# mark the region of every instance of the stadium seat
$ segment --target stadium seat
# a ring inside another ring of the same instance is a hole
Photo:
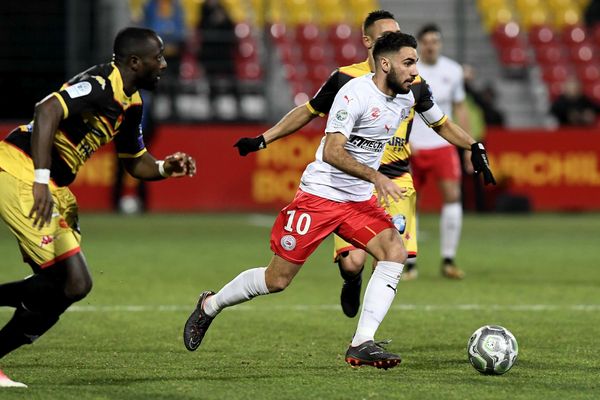
[[[288,36],[288,30],[286,24],[285,24],[281,22],[271,24],[268,30],[270,38],[276,43],[279,43],[287,40]]]
[[[503,65],[509,67],[525,67],[528,63],[526,49],[523,45],[519,44],[514,46],[502,48],[500,51],[500,60]]]
[[[238,44],[237,51],[237,57],[247,60],[255,60],[258,58],[257,51],[257,46],[253,38],[247,38],[246,39],[240,40]]]
[[[290,42],[288,41],[282,41],[276,44],[277,49],[279,53],[281,61],[284,63],[288,63],[295,64],[301,62],[301,58],[299,49]]]
[[[308,78],[313,82],[319,84],[323,83],[329,76],[333,70],[333,68],[326,64],[315,64],[307,67],[308,73]]]
[[[334,49],[335,55],[335,63],[341,66],[347,65],[359,62],[363,60],[359,55],[359,47],[352,43],[346,43],[340,46],[336,46]]]
[[[535,53],[537,61],[541,64],[554,64],[568,61],[563,48],[561,44],[555,43],[551,43],[546,45],[537,47]]]
[[[570,57],[573,62],[579,64],[584,64],[592,62],[594,58],[594,50],[593,46],[588,43],[573,45],[570,49]]]
[[[304,64],[298,64],[284,63],[283,65],[285,76],[288,81],[301,81],[306,79],[307,70]]]
[[[594,83],[586,85],[583,86],[584,93],[591,99],[600,105],[600,81],[599,81],[594,82]]]
[[[246,22],[240,22],[235,25],[234,31],[236,36],[238,40],[245,40],[250,38],[251,36],[251,29],[250,25]]]
[[[312,23],[305,23],[297,25],[296,30],[296,34],[295,38],[298,43],[302,46],[306,46],[310,44],[314,43],[320,40],[320,30],[318,26]]]
[[[236,63],[236,71],[238,79],[245,81],[256,81],[262,79],[262,69],[259,63],[255,61],[248,61],[242,60]]]
[[[342,45],[351,41],[352,39],[352,29],[349,24],[343,23],[330,25],[327,29],[327,39],[332,45],[337,46]]]
[[[543,46],[551,43],[555,43],[559,40],[553,29],[546,25],[537,25],[532,27],[529,31],[528,38],[530,43],[535,47]]]
[[[600,22],[598,23],[597,23],[591,28],[592,32],[593,40],[598,48],[599,46],[600,48]]]
[[[542,76],[545,82],[549,83],[560,82],[564,82],[569,75],[569,68],[564,64],[553,64],[551,65],[547,65],[542,67]]]
[[[520,39],[520,30],[519,25],[513,22],[506,24],[500,24],[496,26],[491,35],[493,40],[497,47],[502,48],[507,47],[513,47]]]
[[[562,38],[565,44],[569,46],[584,43],[587,37],[585,27],[578,25],[568,25],[562,28]]]
[[[310,44],[303,49],[303,58],[306,62],[310,64],[315,63],[321,63],[325,62],[328,57],[327,56],[325,48],[325,44],[320,42],[316,42]]]
[[[596,82],[596,81],[600,80],[600,67],[595,63],[591,63],[589,64],[585,64],[577,66],[577,75],[579,79],[584,85]]]

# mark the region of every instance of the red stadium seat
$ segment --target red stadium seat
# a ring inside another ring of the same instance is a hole
[[[584,43],[580,44],[574,44],[570,49],[570,57],[572,61],[578,64],[586,64],[591,62],[594,58],[594,49],[592,45],[588,43]]]
[[[583,43],[586,41],[587,37],[586,31],[584,26],[578,25],[568,25],[563,28],[562,33],[562,38],[565,44],[569,46]]]
[[[342,45],[335,47],[335,60],[337,64],[341,66],[363,61],[359,56],[359,50],[355,44],[351,43],[346,43]]]
[[[553,64],[561,62],[566,62],[567,58],[565,52],[561,44],[555,43],[551,43],[543,46],[537,47],[535,52],[537,61],[541,64]]]
[[[592,84],[584,85],[583,89],[585,94],[599,105],[600,105],[600,81],[597,81],[593,83]]]
[[[320,42],[316,42],[304,47],[303,56],[304,60],[309,63],[321,63],[325,62],[327,58],[327,54],[325,50],[325,44]]]
[[[239,40],[249,39],[251,36],[251,28],[249,24],[245,22],[240,22],[235,25],[235,29],[234,31],[237,38]]]
[[[535,47],[544,46],[553,43],[557,43],[558,39],[553,29],[548,26],[544,25],[535,26],[530,29],[528,38],[530,43]]]
[[[298,64],[284,63],[283,66],[286,79],[290,81],[298,80],[302,80],[306,79],[307,70],[304,64]]]
[[[582,64],[577,67],[577,74],[579,79],[584,85],[596,82],[596,81],[600,80],[600,66],[594,63],[588,64]]]
[[[241,60],[236,63],[236,67],[237,75],[238,79],[245,81],[254,81],[258,80],[262,78],[262,69],[259,63],[255,61],[249,61]]]
[[[316,24],[308,23],[303,24],[299,24],[296,28],[296,40],[300,45],[304,46],[320,41],[320,32],[319,28]]]
[[[237,54],[238,57],[247,60],[257,60],[257,46],[253,38],[247,38],[239,41],[238,45]]]
[[[335,24],[328,27],[327,32],[327,40],[335,46],[341,45],[348,42],[352,41],[352,29],[349,24],[343,23],[338,23],[340,24]]]
[[[274,42],[279,43],[287,40],[288,38],[288,31],[287,26],[283,23],[275,23],[270,26],[269,31],[269,35]]]
[[[323,83],[329,76],[333,70],[331,67],[326,64],[316,64],[307,66],[308,72],[308,76],[310,80],[316,83]]]
[[[282,63],[289,63],[294,64],[300,62],[301,60],[300,52],[298,48],[292,45],[293,44],[286,40],[278,43],[277,45],[277,49],[279,53]]]
[[[501,48],[510,47],[514,47],[516,43],[521,40],[520,31],[518,24],[511,22],[507,24],[499,24],[494,30],[491,35],[493,40],[497,47]]]
[[[528,60],[525,46],[521,43],[517,42],[514,46],[507,46],[500,49],[500,60],[503,65],[509,67],[523,67],[528,64]]]
[[[592,32],[593,40],[598,48],[599,46],[600,48],[600,22],[598,23],[596,23],[592,28]]]
[[[547,84],[548,94],[550,98],[552,101],[554,100],[562,94],[563,88],[563,83],[561,82],[553,82]]]
[[[564,82],[569,75],[569,69],[566,65],[562,64],[553,64],[551,65],[547,65],[542,68],[542,76],[544,80],[549,83],[558,82]]]

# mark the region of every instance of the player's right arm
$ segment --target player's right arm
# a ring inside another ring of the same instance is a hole
[[[35,176],[32,190],[34,202],[29,214],[29,218],[34,217],[33,226],[41,229],[44,224],[49,224],[52,216],[53,206],[53,199],[48,186],[50,177],[51,159],[51,151],[56,131],[60,122],[63,117],[63,108],[56,96],[50,95],[40,102],[36,104],[35,108],[32,138],[32,156],[35,172]]]
[[[332,133],[327,133],[323,150],[323,161],[348,174],[369,182],[373,183],[377,192],[380,202],[387,207],[389,204],[388,196],[391,196],[396,202],[404,197],[405,188],[400,188],[384,175],[372,168],[359,162],[348,153],[344,146],[348,139],[342,132],[334,132]]]

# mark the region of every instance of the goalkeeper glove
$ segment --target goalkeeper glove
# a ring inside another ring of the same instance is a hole
[[[242,138],[237,141],[234,145],[234,147],[237,147],[240,155],[245,156],[251,152],[254,152],[264,148],[266,148],[266,142],[262,134],[260,136],[253,138]]]
[[[491,183],[495,185],[496,181],[490,169],[487,154],[485,148],[483,144],[478,142],[471,145],[471,160],[474,170],[475,174],[483,173],[484,183],[487,185]]]

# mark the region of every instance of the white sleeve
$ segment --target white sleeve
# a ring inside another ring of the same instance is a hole
[[[435,127],[441,125],[447,119],[446,116],[439,106],[434,102],[433,105],[427,110],[423,112],[419,113],[420,116],[425,123],[429,127]]]
[[[356,85],[345,84],[337,94],[330,110],[325,131],[327,133],[340,132],[349,138],[356,123],[361,117],[363,113],[361,100],[354,88]]]

